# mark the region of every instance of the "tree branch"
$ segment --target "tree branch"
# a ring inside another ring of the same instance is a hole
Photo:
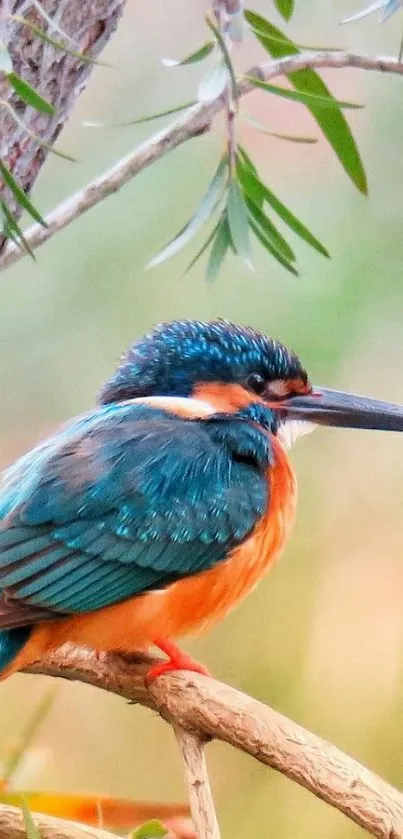
[[[190,804],[196,835],[201,839],[220,839],[220,833],[208,776],[205,755],[205,736],[201,737],[198,733],[187,730],[177,725],[175,731],[183,760],[188,787]]]
[[[225,96],[206,104],[196,104],[163,130],[157,133],[81,190],[62,203],[46,216],[47,228],[35,224],[26,231],[25,237],[31,249],[35,249],[47,241],[55,234],[98,203],[118,190],[140,172],[172,150],[196,136],[209,130],[216,114],[225,107]],[[403,75],[403,63],[389,57],[371,57],[357,54],[341,52],[322,52],[295,55],[251,68],[246,75],[253,76],[265,81],[300,70],[310,68],[356,68],[394,74]],[[26,252],[9,242],[0,260],[0,270],[8,267],[23,257]],[[252,83],[246,78],[239,83],[239,95],[244,96],[254,89]]]
[[[54,105],[56,113],[52,115],[42,113],[23,103],[2,73],[0,82],[0,155],[9,166],[20,185],[27,191],[31,189],[48,153],[46,146],[52,146],[71,111],[76,99],[85,86],[94,64],[55,49],[38,37],[33,37],[31,29],[22,23],[20,18],[28,19],[32,24],[46,29],[47,25],[31,0],[7,0],[7,4],[0,0],[0,8],[3,12],[1,41],[9,48],[14,70],[19,74],[46,99]],[[56,20],[66,33],[73,35],[76,49],[96,59],[99,54],[114,32],[127,0],[42,0],[42,7],[49,17]],[[11,209],[19,217],[21,210],[10,195],[7,199]],[[5,239],[0,235],[0,252]],[[43,145],[37,143],[35,135],[41,138]],[[59,41],[61,36],[50,31]]]
[[[144,676],[156,660],[147,655],[135,660],[116,655],[103,654],[99,657],[90,652],[66,646],[45,661],[30,667],[28,672],[47,674],[94,685],[152,709],[174,726],[196,733],[201,738],[216,738],[244,751],[263,763],[279,771],[346,815],[379,839],[403,839],[403,795],[377,776],[327,742],[265,705],[231,688],[212,679],[185,672],[161,676],[147,687]]]

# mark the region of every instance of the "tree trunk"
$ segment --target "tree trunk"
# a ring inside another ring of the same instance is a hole
[[[0,100],[10,103],[24,124],[17,124],[8,108],[0,105],[0,155],[24,190],[30,191],[49,152],[32,137],[33,133],[52,146],[71,111],[75,101],[84,88],[94,66],[53,47],[39,38],[25,25],[14,20],[11,15],[17,15],[29,20],[56,40],[64,40],[60,33],[50,28],[31,0],[0,0],[0,41],[7,45],[15,71],[56,108],[56,115],[44,114],[25,104],[15,93],[6,76],[0,72]],[[113,34],[124,8],[126,0],[41,0],[42,7],[61,29],[74,39],[74,48],[70,42],[69,47],[96,58]],[[0,180],[0,194],[5,197],[8,205],[17,218],[21,209]],[[4,246],[4,237],[0,237],[0,254]]]

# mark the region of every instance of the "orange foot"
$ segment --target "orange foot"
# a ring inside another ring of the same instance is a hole
[[[186,670],[199,673],[203,675],[210,676],[209,671],[201,664],[183,652],[172,642],[167,639],[162,639],[158,638],[153,641],[154,645],[167,655],[169,660],[153,666],[148,672],[146,678],[146,682],[149,683],[159,676],[165,673],[178,670]]]

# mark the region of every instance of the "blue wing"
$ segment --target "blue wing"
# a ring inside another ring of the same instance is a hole
[[[266,509],[269,499],[264,470],[272,458],[269,439],[253,424],[235,416],[218,415],[201,420],[186,420],[136,401],[105,406],[79,418],[17,462],[5,475],[0,494],[0,587],[4,609],[0,609],[0,626],[7,627],[38,621],[49,609],[52,615],[84,612],[108,605],[198,571],[208,569],[227,556],[228,550],[246,537]]]

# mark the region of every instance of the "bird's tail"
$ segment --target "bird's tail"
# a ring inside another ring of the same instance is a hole
[[[20,651],[27,641],[31,632],[32,626],[25,626],[10,629],[0,630],[0,679],[8,674],[6,671],[3,675],[3,670],[7,670],[15,657]]]

